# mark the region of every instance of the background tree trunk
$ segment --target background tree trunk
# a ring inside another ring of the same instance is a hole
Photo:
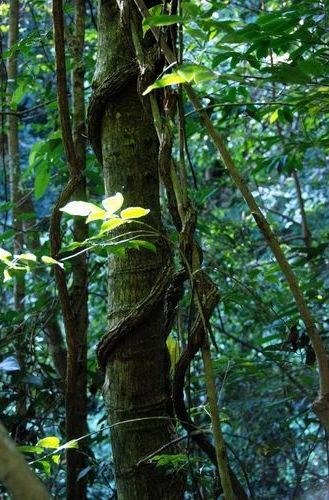
[[[169,378],[165,338],[163,330],[163,303],[139,326],[131,330],[108,357],[106,369],[105,395],[111,424],[123,423],[112,428],[111,441],[115,467],[118,496],[121,500],[182,498],[185,483],[181,475],[168,474],[162,469],[150,464],[136,465],[139,461],[171,440],[173,436],[173,429],[168,412],[168,388],[166,382]],[[130,21],[136,14],[132,2],[125,2],[121,14],[115,0],[100,1],[99,18],[99,41],[97,65],[94,81],[94,91],[107,78],[116,75],[115,96],[112,89],[108,87],[108,98],[103,109],[101,143],[106,192],[110,196],[119,191],[123,193],[126,206],[142,206],[152,211],[144,221],[161,231],[158,173],[158,143],[148,99],[142,99],[138,91],[137,72],[127,70],[134,60],[135,55],[130,32]],[[123,318],[144,298],[149,294],[168,257],[168,251],[158,242],[156,255],[146,250],[137,251],[129,250],[125,256],[112,256],[109,262],[109,327],[113,327]],[[99,139],[93,136],[96,131],[91,131],[91,140],[94,144]],[[175,453],[173,447],[167,449],[165,453]],[[146,37],[143,45],[150,44],[150,38]]]
[[[71,408],[72,416],[67,422],[67,436],[69,440],[87,434],[87,341],[88,319],[88,283],[87,260],[86,254],[84,253],[75,257],[72,261],[73,283],[72,282],[71,300],[74,311],[76,328],[75,335],[76,340],[75,359],[76,371],[73,390],[74,397],[70,390],[67,394],[67,408]],[[73,200],[86,200],[86,179],[84,174],[86,166],[86,145],[84,87],[84,62],[83,57],[85,26],[85,0],[74,0],[74,31],[72,39],[72,49],[74,65],[72,72],[72,132],[75,152],[80,171],[82,173],[80,182],[73,196]],[[67,487],[67,498],[71,500],[77,499],[82,500],[86,498],[87,476],[77,482],[77,478],[80,471],[87,466],[87,452],[86,440],[79,444],[79,450],[67,449],[68,464]],[[84,241],[88,236],[88,227],[84,220],[78,217],[74,219],[73,233],[75,241]]]
[[[22,253],[24,242],[22,227],[22,221],[18,218],[22,212],[21,206],[22,206],[23,199],[20,183],[20,175],[19,129],[18,116],[14,114],[9,114],[8,119],[8,160],[10,180],[10,191],[12,207],[12,225],[15,232],[13,250],[15,254]],[[17,410],[17,422],[13,433],[14,437],[17,442],[23,442],[24,438],[25,420],[28,388],[23,384],[18,382],[16,410]],[[8,49],[12,49],[19,40],[19,0],[11,0],[10,5],[9,18]],[[14,305],[17,313],[24,314],[25,285],[24,273],[20,273],[15,276],[14,287]],[[11,98],[17,84],[18,73],[17,62],[17,53],[14,49],[8,60],[7,72],[8,78],[8,84],[9,106]],[[20,330],[16,344],[16,354],[22,374],[24,372],[25,364],[24,342],[23,337],[25,332]]]

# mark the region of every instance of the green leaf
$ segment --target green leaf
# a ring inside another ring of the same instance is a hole
[[[112,230],[127,222],[126,220],[115,218],[116,219],[111,219],[103,223],[101,227],[101,232],[107,232]]]
[[[298,68],[300,68],[300,70],[308,75],[320,76],[324,76],[324,75],[326,71],[326,67],[317,59],[313,58],[309,58],[309,59],[301,61],[298,64]]]
[[[175,366],[179,358],[180,354],[179,344],[176,339],[170,336],[168,336],[166,342],[167,348],[169,353],[171,364],[171,371],[174,371]]]
[[[94,212],[99,212],[101,209],[97,206],[91,203],[82,201],[72,201],[60,209],[60,211],[64,212],[70,215],[77,216],[87,216],[91,213]]]
[[[64,269],[64,264],[56,260],[49,256],[42,256],[41,259],[45,264],[55,265],[55,264]]]
[[[153,90],[158,88],[162,88],[170,85],[184,83],[186,82],[186,79],[182,76],[176,73],[172,73],[167,75],[166,75],[159,79],[153,84],[148,87],[147,88],[143,93],[143,95],[147,95],[149,93]]]
[[[155,245],[149,241],[141,240],[136,239],[129,242],[129,246],[130,246],[137,249],[144,248],[153,252],[154,253],[156,253],[157,250]]]
[[[21,445],[23,446],[18,446],[17,449],[22,453],[35,453],[39,454],[43,452],[43,448],[41,447],[29,445]]]
[[[53,454],[51,458],[54,463],[58,465],[60,461],[60,455],[58,454],[54,455]]]
[[[4,283],[5,283],[11,280],[12,278],[8,270],[6,268],[3,273],[4,277],[4,280],[3,278]]]
[[[88,216],[85,222],[88,223],[98,220],[103,220],[106,216],[107,212],[104,210],[100,209],[96,212],[91,212]]]
[[[203,66],[190,64],[186,64],[178,67],[176,71],[174,71],[170,74],[164,76],[156,81],[145,90],[143,94],[144,95],[157,88],[160,88],[175,84],[188,83],[192,81],[199,83],[204,81],[208,81],[218,77],[218,75],[208,68]]]
[[[211,70],[205,67],[199,67],[195,72],[194,79],[195,83],[200,83],[204,81],[207,81],[212,80],[215,78],[217,78],[217,75]]]
[[[276,110],[270,114],[269,120],[270,124],[272,124],[278,120],[278,110]]]
[[[177,15],[159,14],[148,17],[144,19],[142,23],[143,31],[144,34],[150,29],[153,27],[169,26],[170,25],[176,24],[180,22],[182,22],[182,17]]]
[[[120,215],[122,219],[133,219],[142,217],[148,214],[151,210],[139,207],[129,207],[121,211]]]
[[[296,84],[309,83],[310,81],[310,77],[296,66],[287,64],[283,64],[274,68],[272,72],[272,80],[287,83],[298,83]]]
[[[85,245],[87,243],[85,242],[73,242],[61,248],[61,249],[59,253],[64,253],[72,251]]]
[[[4,249],[0,247],[0,260],[2,261],[6,261],[4,262],[8,261],[9,258],[11,258],[12,254]]]
[[[12,109],[17,109],[17,107],[24,95],[25,95],[28,82],[24,80],[20,82],[18,86],[16,88],[11,97],[10,104]]]
[[[55,449],[59,448],[60,442],[59,438],[55,436],[49,436],[42,439],[37,442],[37,446],[44,448]]]
[[[37,199],[41,198],[46,190],[50,180],[50,173],[48,168],[43,162],[36,167],[35,172],[34,188],[35,196]]]
[[[36,262],[37,258],[34,254],[30,253],[25,253],[17,256],[18,259],[21,260],[31,261]]]
[[[40,461],[37,461],[36,464],[40,466],[41,469],[45,472],[46,476],[50,477],[51,473],[51,466],[49,462],[44,460]]]

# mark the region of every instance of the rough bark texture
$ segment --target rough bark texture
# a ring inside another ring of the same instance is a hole
[[[168,411],[168,366],[163,325],[163,300],[143,323],[130,331],[108,356],[106,371],[105,394],[111,424],[115,424],[111,433],[111,440],[115,467],[118,496],[120,500],[149,499],[182,499],[184,481],[180,475],[168,474],[163,470],[143,462],[137,466],[138,462],[173,439],[173,430]],[[157,230],[161,230],[158,177],[158,144],[148,100],[142,99],[138,91],[138,79],[135,71],[127,75],[126,70],[135,58],[128,20],[136,14],[132,1],[123,2],[123,10],[120,14],[116,0],[100,1],[99,20],[99,47],[94,86],[94,92],[113,71],[122,79],[121,86],[117,84],[115,96],[111,91],[103,110],[101,134],[102,153],[106,192],[109,196],[120,190],[125,197],[125,206],[141,206],[152,209],[145,221]],[[146,251],[130,251],[124,256],[111,257],[109,265],[109,327],[113,327],[133,309],[141,300],[147,297],[168,258],[168,250],[158,240],[158,250],[156,254]],[[175,450],[169,448],[165,451],[172,454]],[[98,139],[91,136],[91,142],[95,143]],[[143,44],[151,40],[147,36]]]

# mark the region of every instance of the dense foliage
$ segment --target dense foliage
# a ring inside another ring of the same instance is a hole
[[[295,272],[326,344],[329,330],[328,282],[328,139],[328,4],[324,1],[187,1],[182,2],[182,15],[175,20],[183,23],[183,67],[165,69],[154,88],[191,80],[216,128],[220,130],[242,175],[271,224]],[[231,180],[201,120],[184,94],[184,102],[187,162],[189,166],[189,193],[198,211],[197,236],[204,250],[203,264],[220,289],[221,300],[211,321],[213,362],[221,411],[220,415],[230,463],[251,498],[321,498],[328,485],[329,451],[328,437],[311,408],[319,385],[314,353],[286,281],[236,187]],[[19,118],[20,203],[19,210],[21,253],[36,256],[15,261],[20,270],[8,265],[7,254],[0,254],[0,265],[5,278],[1,288],[1,316],[0,401],[1,419],[34,469],[55,498],[63,498],[65,487],[64,379],[54,361],[47,327],[55,318],[64,339],[64,328],[51,264],[40,258],[51,255],[49,244],[49,219],[53,206],[68,177],[57,104],[51,10],[46,0],[33,0],[21,5],[19,41],[8,50],[9,2],[0,4],[2,56],[1,63],[1,224],[0,247],[13,254],[13,240],[18,227],[13,224],[10,176],[7,151],[8,115],[13,114]],[[101,392],[103,376],[97,366],[95,347],[105,327],[107,311],[106,266],[107,247],[100,244],[88,246],[89,292],[88,372],[88,435],[80,437],[88,446],[88,465],[80,474],[88,479],[88,498],[115,498],[115,485],[106,414]],[[159,466],[185,469],[188,477],[186,498],[214,498],[213,466],[190,439],[182,441],[182,454],[161,456]],[[201,357],[192,363],[186,392],[190,413],[200,427],[210,427]],[[87,1],[86,6],[85,46],[83,60],[85,71],[85,103],[89,100],[96,56],[97,20],[95,1]],[[101,169],[92,151],[88,146],[86,170],[88,201],[99,206],[105,197]],[[187,343],[193,306],[190,291],[184,296],[172,336],[181,347]],[[72,263],[73,217],[63,216],[63,262],[70,285]],[[67,71],[73,70],[73,7],[68,0],[65,5]],[[177,254],[177,235],[162,191],[163,221]],[[6,78],[6,63],[15,52],[18,59],[18,75],[13,83]],[[24,294],[19,308],[14,301],[14,286],[24,280]],[[172,156],[178,164],[180,143],[176,139]],[[24,412],[18,411],[18,401],[23,401]],[[109,251],[124,252],[120,245]],[[160,15],[158,26],[165,24]],[[100,227],[96,220],[90,227]]]

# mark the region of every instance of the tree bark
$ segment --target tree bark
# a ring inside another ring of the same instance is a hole
[[[61,215],[60,208],[64,206],[74,194],[75,198],[85,196],[85,178],[84,174],[85,158],[85,145],[83,133],[84,121],[83,80],[83,67],[81,63],[84,41],[84,3],[77,0],[75,4],[75,22],[74,45],[76,49],[74,56],[75,60],[75,68],[73,73],[74,121],[72,134],[69,105],[67,95],[67,77],[65,57],[64,22],[64,17],[62,0],[53,0],[53,16],[58,104],[64,145],[70,178],[59,197],[54,207],[50,223],[50,231],[51,253],[54,258],[58,258],[61,245],[61,236],[60,227]],[[72,440],[86,434],[86,353],[87,349],[86,336],[88,320],[87,299],[87,273],[86,260],[82,257],[73,263],[73,286],[69,294],[67,279],[63,270],[57,266],[54,270],[64,322],[67,346],[66,388],[65,399],[66,423],[66,440]],[[85,498],[86,492],[86,483],[77,481],[79,473],[86,463],[86,454],[83,450],[67,449],[67,488],[66,495],[67,499]],[[85,229],[81,227],[81,223],[77,221],[74,225],[75,238],[84,239]]]
[[[149,316],[130,330],[109,354],[106,361],[106,379],[104,390],[108,410],[109,420],[112,425],[111,438],[118,496],[119,500],[150,499],[181,499],[185,487],[183,474],[170,474],[152,464],[143,462],[144,458],[173,439],[173,428],[168,410],[169,406],[167,381],[169,377],[169,368],[163,328],[164,312],[164,302],[162,299]],[[115,0],[100,1],[99,16],[99,39],[97,63],[94,81],[94,92],[103,103],[97,117],[93,116],[94,108],[91,101],[89,122],[97,126],[89,128],[91,142],[95,145],[100,142],[100,148],[94,148],[102,161],[107,196],[119,191],[123,193],[126,206],[142,206],[152,210],[144,221],[161,232],[158,171],[158,143],[148,99],[142,99],[138,89],[139,83],[135,65],[135,52],[130,31],[130,21],[137,14],[132,1],[121,2],[121,13]],[[115,255],[109,258],[109,327],[113,328],[144,299],[148,296],[169,257],[169,251],[158,237],[156,254],[145,250],[128,250],[124,256]],[[139,31],[140,42],[145,50],[150,50],[151,37],[146,36],[144,41]],[[165,452],[176,453],[176,448],[170,447]],[[110,88],[105,84],[110,81]]]
[[[11,113],[8,117],[8,158],[10,181],[10,189],[12,208],[12,225],[15,231],[13,246],[14,254],[21,253],[24,245],[22,226],[19,216],[22,212],[22,193],[20,185],[21,176],[20,167],[19,136],[19,131],[18,116]],[[18,383],[18,388],[16,408],[17,412],[17,423],[13,432],[16,441],[20,442],[24,441],[25,425],[24,421],[26,413],[27,388],[23,383]],[[19,39],[19,0],[10,0],[9,22],[8,43],[8,49],[13,48]],[[24,314],[25,282],[24,274],[20,273],[14,277],[14,304],[16,312]],[[8,78],[8,86],[9,104],[17,82],[18,73],[17,52],[14,50],[8,60],[7,72]],[[24,372],[25,362],[25,357],[23,337],[23,332],[15,346],[17,359],[18,359],[21,371]]]
[[[68,421],[67,430],[67,439],[73,439],[87,434],[87,349],[88,311],[88,277],[86,252],[73,258],[72,262],[73,284],[72,282],[71,300],[74,311],[76,328],[75,332],[76,344],[75,354],[76,376],[74,383],[74,388],[75,395],[72,402],[72,395],[69,396],[71,402],[67,401],[67,406],[72,405],[73,418]],[[74,0],[74,31],[72,39],[72,51],[74,66],[71,76],[72,82],[72,133],[75,152],[81,175],[81,179],[73,196],[73,200],[86,200],[86,179],[85,175],[86,161],[86,144],[84,86],[84,62],[83,58],[85,25],[85,0]],[[82,500],[86,499],[87,476],[77,481],[78,473],[88,465],[87,454],[87,444],[85,440],[79,446],[80,450],[68,449],[67,454],[69,464],[67,480],[67,498],[71,500],[77,499]],[[88,236],[88,226],[82,218],[76,217],[73,223],[74,241],[84,241]]]

